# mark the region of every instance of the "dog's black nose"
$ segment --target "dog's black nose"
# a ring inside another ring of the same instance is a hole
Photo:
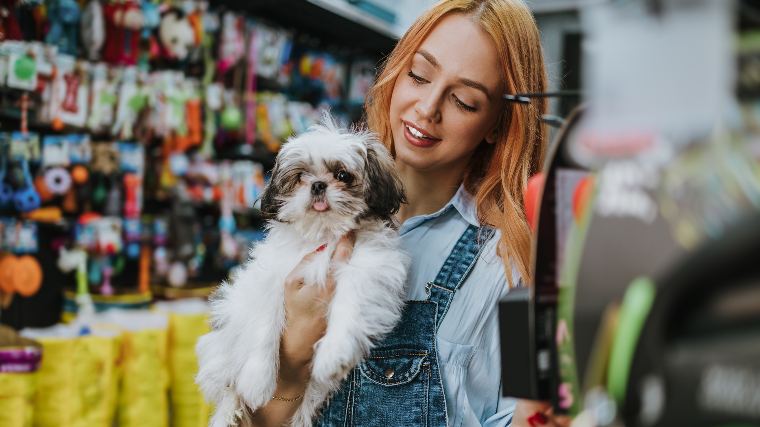
[[[324,194],[326,187],[327,189],[327,185],[325,182],[321,181],[317,181],[312,184],[311,189],[311,194],[316,196]]]

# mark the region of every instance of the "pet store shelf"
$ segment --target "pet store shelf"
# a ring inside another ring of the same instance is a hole
[[[383,34],[392,39],[396,39],[400,37],[396,30],[392,25],[365,12],[344,0],[305,0],[337,15],[341,16],[351,21],[362,25],[380,34]]]
[[[224,0],[225,4],[231,8],[269,19],[285,27],[305,32],[331,43],[341,46],[361,49],[384,54],[388,54],[400,36],[396,27],[366,12],[344,0],[259,0],[255,1],[239,0]]]
[[[528,3],[532,11],[537,14],[561,13],[566,12],[578,11],[584,2],[580,0],[534,0]]]

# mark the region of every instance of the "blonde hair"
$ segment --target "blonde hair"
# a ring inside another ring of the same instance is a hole
[[[541,168],[545,147],[545,129],[541,122],[541,115],[545,113],[547,104],[545,98],[536,98],[529,104],[505,104],[497,127],[498,137],[495,144],[482,143],[476,150],[464,178],[465,188],[475,196],[478,216],[481,223],[497,227],[501,232],[499,251],[505,266],[509,286],[513,286],[511,266],[513,262],[525,282],[530,285],[532,278],[530,268],[532,239],[524,211],[523,194],[528,178]],[[506,94],[545,92],[546,78],[539,32],[532,14],[522,0],[443,0],[419,17],[400,40],[385,62],[377,80],[369,92],[365,106],[368,127],[380,135],[381,140],[395,156],[389,113],[391,98],[396,79],[403,73],[422,42],[443,17],[453,13],[460,13],[470,17],[493,39],[497,49]]]

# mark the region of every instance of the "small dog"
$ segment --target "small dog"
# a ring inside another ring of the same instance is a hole
[[[299,408],[291,421],[291,426],[309,426],[320,407],[339,386],[350,370],[366,356],[375,342],[394,327],[400,318],[409,259],[400,249],[392,217],[406,199],[390,154],[374,135],[367,131],[348,131],[339,129],[327,114],[322,122],[284,144],[277,157],[271,180],[261,199],[261,208],[268,221],[268,236],[251,250],[251,259],[226,283],[222,284],[212,299],[211,318],[212,331],[200,338],[196,348],[200,367],[196,380],[206,397],[217,405],[210,426],[225,427],[245,422],[247,415],[269,402],[275,392],[278,372],[280,338],[285,324],[284,280],[304,256],[326,243],[329,250],[318,252],[304,271],[304,286],[324,286],[329,270],[335,279],[335,291],[328,308],[326,333],[315,345],[310,378]],[[339,239],[350,231],[354,231],[356,239],[351,257],[347,262],[330,265],[331,255]]]

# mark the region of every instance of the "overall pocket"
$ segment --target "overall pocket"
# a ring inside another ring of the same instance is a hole
[[[428,417],[428,393],[430,385],[431,362],[428,351],[409,348],[374,349],[359,366],[360,374],[357,390],[355,407],[357,420],[361,420],[360,426],[426,426]]]

